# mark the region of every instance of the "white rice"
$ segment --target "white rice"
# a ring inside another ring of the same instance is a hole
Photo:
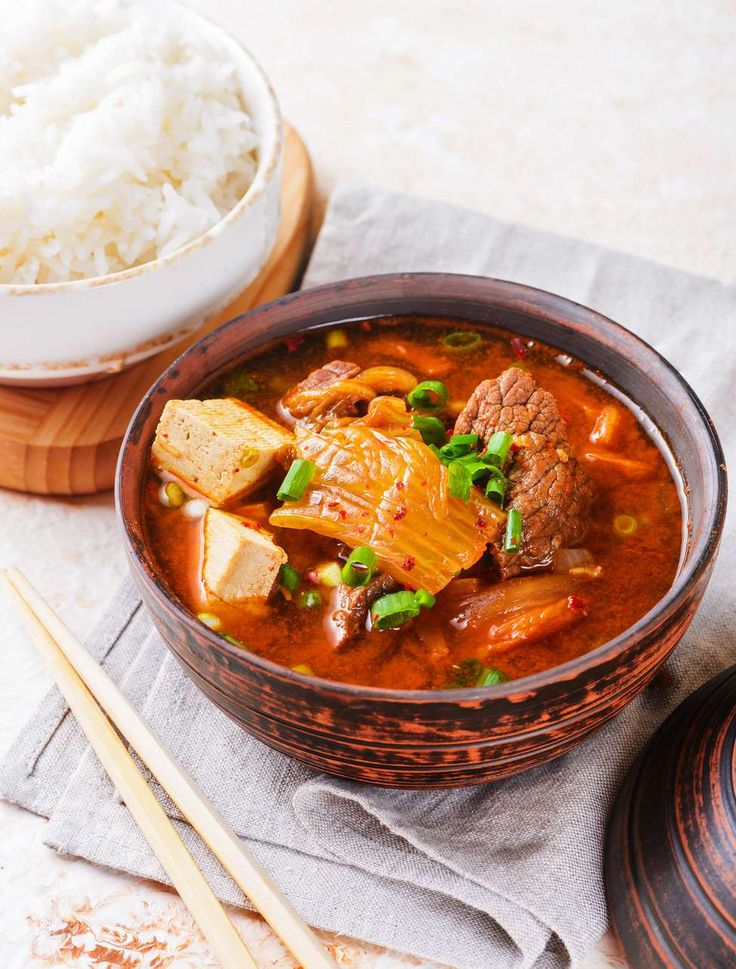
[[[0,43],[0,283],[45,283],[98,276],[126,269],[179,249],[219,221],[242,197],[254,177],[256,137],[242,99],[237,73],[226,50],[182,25],[182,18],[164,4],[133,0],[21,0],[4,6]]]

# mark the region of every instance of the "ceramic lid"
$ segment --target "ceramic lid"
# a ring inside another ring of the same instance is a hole
[[[716,676],[686,699],[664,723],[632,767],[615,802],[607,839],[605,871],[609,908],[613,925],[631,966],[637,969],[685,969],[723,969],[736,966],[736,666]]]

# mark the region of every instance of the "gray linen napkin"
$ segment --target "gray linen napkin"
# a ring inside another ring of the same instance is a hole
[[[166,652],[127,582],[89,644],[169,747],[310,922],[324,928],[467,969],[559,969],[576,964],[607,927],[601,864],[606,819],[613,795],[637,751],[675,704],[717,671],[736,661],[736,640],[730,627],[735,595],[729,577],[736,562],[730,517],[723,549],[705,601],[667,669],[613,724],[560,760],[515,779],[462,791],[423,793],[374,789],[318,775],[252,740],[202,697]],[[441,270],[486,274],[539,286],[592,306],[642,334],[673,362],[698,391],[720,429],[729,455],[736,442],[736,292],[727,286],[586,244],[410,197],[340,185],[334,195],[304,284],[386,271]],[[5,797],[50,818],[46,840],[57,849],[136,874],[165,881],[163,873],[53,690],[9,751],[0,770],[0,790]],[[219,894],[225,900],[244,905],[242,896],[160,791],[165,806]]]

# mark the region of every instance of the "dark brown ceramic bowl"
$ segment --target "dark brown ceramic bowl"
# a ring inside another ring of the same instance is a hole
[[[143,400],[126,434],[117,471],[117,502],[128,554],[144,601],[164,639],[193,680],[222,709],[260,740],[324,772],[381,785],[411,788],[445,787],[483,782],[514,774],[558,757],[610,720],[643,689],[683,635],[705,590],[717,552],[726,506],[726,476],[723,456],[715,430],[697,397],[674,369],[651,348],[628,331],[591,310],[554,295],[504,281],[459,275],[411,274],[364,278],[311,289],[273,302],[232,321],[199,341],[165,371]],[[489,689],[441,691],[394,691],[335,683],[302,675],[234,647],[199,623],[170,591],[144,538],[141,498],[151,442],[166,399],[194,396],[204,385],[267,342],[317,325],[399,314],[419,314],[493,323],[568,351],[619,386],[640,407],[668,441],[685,484],[688,526],[687,545],[677,579],[668,594],[634,626],[590,653],[545,672]]]

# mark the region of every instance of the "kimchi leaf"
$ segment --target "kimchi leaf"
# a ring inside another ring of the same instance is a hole
[[[388,573],[400,583],[414,589],[422,587],[434,594],[447,585],[454,576],[473,565],[497,535],[505,515],[475,488],[467,504],[449,495],[447,471],[414,429],[401,427],[399,421],[388,427],[375,425],[370,416],[339,426],[327,426],[320,431],[299,425],[296,430],[296,450],[298,457],[315,465],[315,473],[302,497],[273,511],[269,523],[282,528],[308,529],[342,542],[350,547],[367,546],[376,552],[379,570]]]

